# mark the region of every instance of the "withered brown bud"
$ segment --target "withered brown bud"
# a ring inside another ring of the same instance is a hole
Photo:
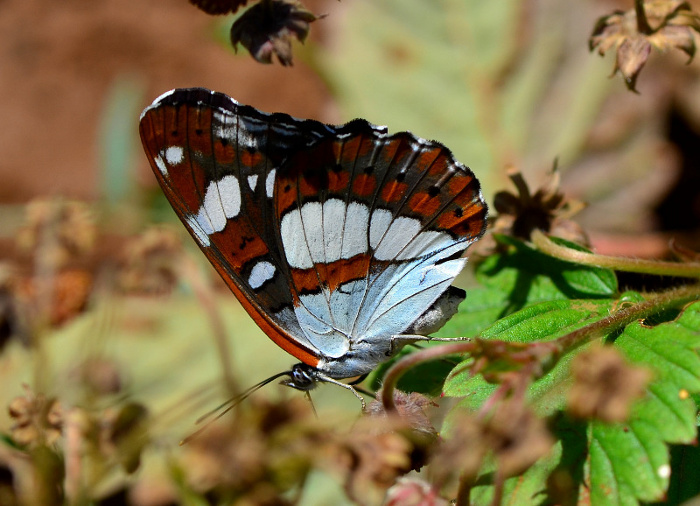
[[[264,0],[249,8],[232,26],[230,36],[234,48],[238,43],[243,45],[259,63],[272,63],[272,55],[276,55],[280,63],[284,66],[292,65],[292,56],[291,41],[294,37],[301,42],[305,41],[309,31],[309,24],[319,18],[311,12],[303,8],[301,4],[292,0]]]

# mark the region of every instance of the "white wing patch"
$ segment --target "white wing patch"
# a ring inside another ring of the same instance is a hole
[[[226,226],[227,219],[236,217],[240,211],[241,205],[241,196],[240,187],[237,178],[232,175],[228,175],[217,182],[211,181],[208,186],[205,195],[203,203],[194,219],[198,223],[199,227],[204,234],[209,235],[215,232],[221,232]]]
[[[177,165],[183,162],[184,156],[184,151],[182,147],[178,146],[171,146],[166,149],[164,154],[165,158],[168,164],[173,165]]]
[[[189,215],[185,217],[187,223],[193,231],[195,239],[204,247],[209,247],[210,245],[209,233],[205,232],[200,223],[197,216]]]
[[[156,165],[163,176],[168,176],[167,166],[165,164],[161,156],[157,155],[153,157],[156,164]]]
[[[379,260],[394,260],[406,246],[410,242],[419,234],[421,227],[421,222],[413,218],[401,217],[397,217],[391,223],[388,229],[379,242],[374,253],[375,258]]]
[[[348,259],[356,255],[368,252],[368,241],[367,232],[369,217],[369,210],[367,206],[356,202],[351,202],[347,207],[345,215],[342,239],[342,247],[339,258]],[[340,228],[343,222],[339,222],[335,226]]]
[[[390,224],[393,218],[392,212],[384,209],[377,209],[372,214],[370,225],[369,241],[371,248],[376,248],[379,243],[382,239]]]
[[[252,174],[254,175],[249,175],[247,178],[248,184],[252,192],[253,191],[254,191],[257,184],[258,176],[258,174]]]
[[[274,193],[274,185],[276,173],[276,169],[272,169],[268,174],[266,178],[265,184],[266,190],[266,194],[268,198],[272,198]]]
[[[394,218],[390,211],[383,209],[377,209],[370,215],[368,206],[357,202],[346,203],[338,199],[330,199],[322,204],[318,202],[310,202],[285,214],[281,222],[281,235],[285,253],[289,265],[294,268],[305,269],[312,268],[315,263],[329,263],[367,253],[370,247],[374,250],[373,257],[381,261],[405,261],[420,257],[427,253],[443,249],[454,243],[454,239],[447,233],[435,231],[421,231],[422,226],[419,220],[413,218],[401,217]]]
[[[273,278],[276,269],[275,269],[274,265],[267,261],[260,261],[253,266],[248,282],[252,289],[256,289],[263,285],[267,281]]]

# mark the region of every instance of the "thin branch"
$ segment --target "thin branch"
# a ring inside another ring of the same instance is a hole
[[[700,284],[692,284],[663,292],[644,301],[630,305],[617,311],[611,315],[581,328],[552,341],[558,345],[560,350],[567,351],[582,344],[589,342],[594,339],[613,332],[637,320],[641,320],[671,307],[677,307],[700,299]]]
[[[396,412],[393,393],[398,381],[405,372],[419,364],[437,359],[448,355],[473,352],[476,348],[474,342],[461,342],[460,343],[426,348],[414,353],[412,353],[395,363],[387,372],[384,378],[384,383],[382,389],[382,402],[384,407],[387,412]]]

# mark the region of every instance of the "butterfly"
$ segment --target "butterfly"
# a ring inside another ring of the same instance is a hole
[[[477,178],[440,143],[419,138],[409,132],[391,133],[360,118],[336,127],[279,113],[269,114],[239,103],[224,94],[200,88],[174,89],[157,98],[141,115],[140,131],[143,147],[160,186],[181,221],[250,316],[273,342],[302,362],[283,374],[290,377],[284,384],[307,391],[320,381],[349,386],[337,380],[365,375],[397,353],[404,344],[433,338],[422,337],[442,326],[455,312],[466,293],[450,284],[465,265],[464,251],[484,233],[488,213]]]

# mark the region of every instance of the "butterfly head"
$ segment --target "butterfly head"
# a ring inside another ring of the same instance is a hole
[[[284,373],[290,377],[280,382],[280,384],[302,391],[309,391],[315,388],[319,381],[324,381],[319,376],[319,371],[316,369],[304,363],[299,363],[294,365],[291,370]]]

